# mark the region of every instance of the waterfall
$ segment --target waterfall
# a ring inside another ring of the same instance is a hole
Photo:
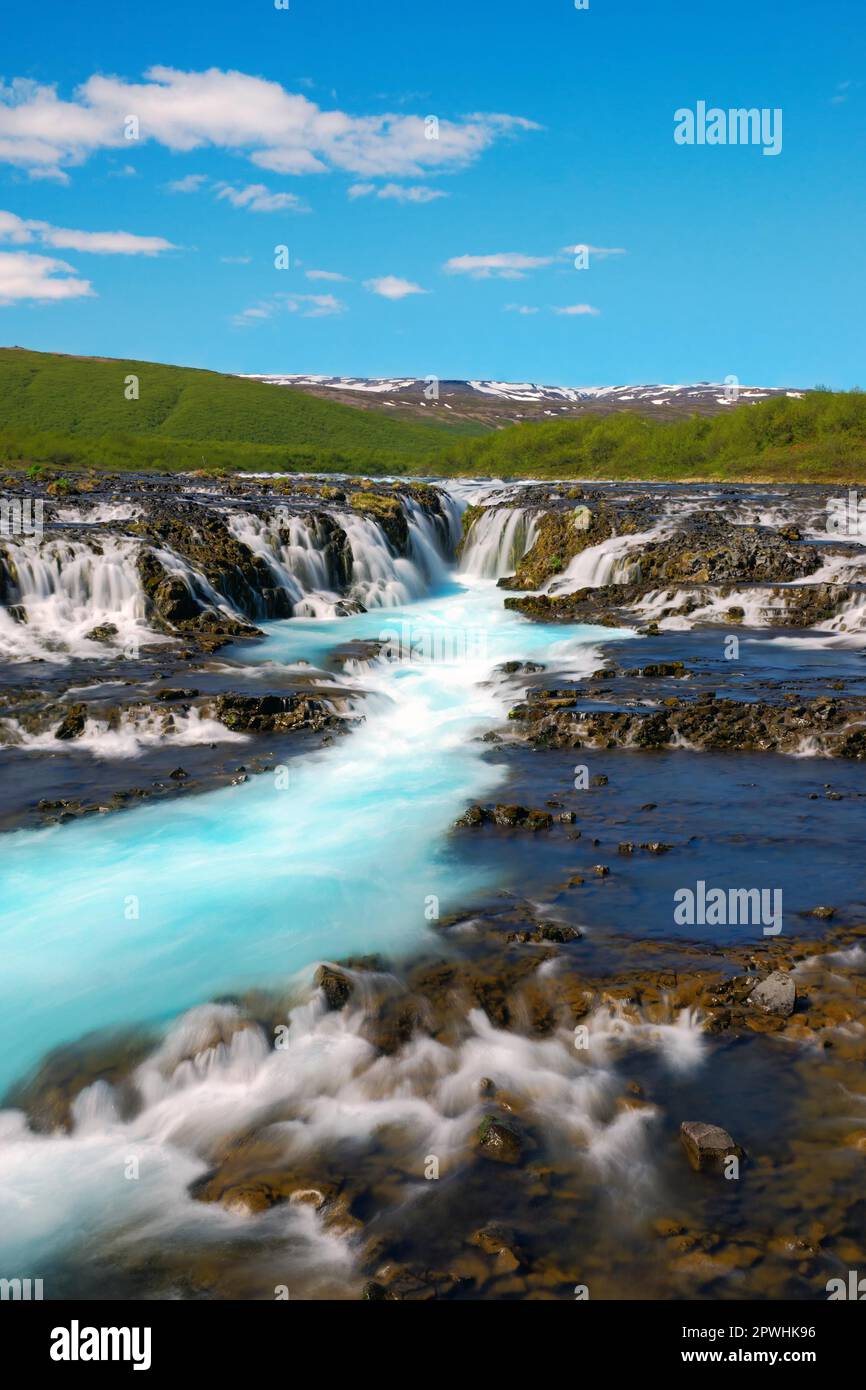
[[[131,541],[102,535],[96,543],[57,539],[21,538],[7,543],[6,554],[11,583],[7,587],[6,607],[0,606],[0,657],[9,660],[46,660],[62,663],[72,656],[104,656],[107,647],[120,651],[135,648],[139,643],[161,640],[146,626],[146,599],[135,564],[137,544]],[[111,624],[118,631],[108,644],[88,640],[87,634],[99,625]]]
[[[342,517],[342,523],[348,537],[353,559],[349,597],[366,608],[397,607],[422,596],[428,587],[425,578],[413,559],[396,555],[379,525],[370,518],[359,514]]]
[[[409,534],[405,555],[400,555],[375,517],[330,506],[299,514],[282,505],[267,515],[228,507],[223,513],[229,532],[265,567],[273,586],[255,580],[241,613],[236,600],[221,592],[186,556],[171,548],[94,530],[75,539],[30,537],[11,540],[0,558],[0,659],[64,662],[73,657],[86,658],[136,651],[140,645],[169,640],[147,626],[148,603],[135,560],[145,546],[171,578],[181,579],[200,607],[211,607],[235,618],[262,620],[275,614],[317,619],[344,616],[346,599],[367,608],[392,607],[419,598],[443,583],[460,534],[461,503],[437,489],[439,507],[435,510],[408,494],[400,496]],[[98,643],[86,635],[95,628],[110,625],[117,630]],[[285,596],[285,606],[274,605],[272,591]]]
[[[539,511],[526,508],[497,507],[484,510],[473,522],[467,535],[460,566],[463,572],[486,578],[498,578],[513,574],[518,562],[532,547],[536,539]]]
[[[264,560],[274,577],[275,586],[285,591],[291,601],[293,614],[297,616],[324,618],[336,616],[340,599],[340,580],[332,571],[325,548],[328,540],[314,516],[301,518],[282,507],[266,518],[247,512],[233,512],[226,519],[229,530],[257,556]]]
[[[662,530],[658,528],[634,534],[612,536],[596,545],[590,546],[573,557],[568,566],[558,578],[548,581],[544,592],[561,594],[575,592],[584,587],[599,587],[612,583],[625,584],[639,578],[640,556],[631,554],[648,542],[659,539]]]

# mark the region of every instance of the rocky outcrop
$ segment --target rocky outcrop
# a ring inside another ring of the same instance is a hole
[[[552,823],[552,817],[550,813],[513,804],[498,804],[492,807],[473,805],[454,823],[457,828],[476,828],[486,824],[492,824],[501,828],[518,829],[533,831],[549,829]]]
[[[303,729],[319,730],[340,724],[340,719],[319,699],[301,694],[283,695],[248,695],[222,694],[215,701],[215,717],[228,728],[236,732],[271,733]]]
[[[857,759],[866,758],[866,728],[852,728],[852,724],[866,725],[866,703],[855,698],[837,699],[825,696],[790,704],[725,699],[708,696],[690,701],[669,697],[664,708],[624,710],[582,710],[576,707],[576,693],[558,699],[557,692],[545,693],[511,710],[509,719],[524,726],[529,740],[538,746],[574,748],[581,747],[660,749],[680,746],[703,749],[797,752],[807,739],[817,738],[826,755]]]

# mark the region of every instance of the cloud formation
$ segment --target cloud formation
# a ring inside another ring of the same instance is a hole
[[[250,184],[240,189],[226,184],[215,184],[217,199],[227,200],[234,206],[256,212],[273,212],[290,210],[294,212],[310,212],[309,207],[296,195],[284,192],[272,193],[264,184]]]
[[[262,301],[249,307],[233,317],[232,322],[238,326],[251,326],[260,321],[270,319],[279,311],[298,313],[307,318],[315,318],[329,316],[345,312],[348,305],[331,294],[320,295],[312,294],[279,294],[270,300]]]
[[[454,274],[467,274],[476,279],[489,278],[522,279],[527,271],[547,266],[553,263],[554,257],[534,257],[515,252],[484,255],[465,255],[451,258],[445,264],[444,268],[446,272]]]
[[[421,185],[410,186],[389,183],[379,187],[371,183],[359,183],[351,186],[348,191],[349,198],[353,200],[372,195],[379,199],[418,204],[428,203],[437,199],[449,196],[446,192]]]
[[[27,252],[0,252],[0,305],[8,305],[21,300],[47,301],[69,300],[93,295],[94,291],[89,281],[76,277],[72,267],[64,261]]]
[[[56,227],[46,222],[30,219],[25,220],[13,213],[0,210],[0,240],[24,245],[38,240],[49,247],[99,254],[141,255],[152,256],[177,247],[163,237],[142,236],[122,231],[104,232],[93,232]]]
[[[97,151],[128,146],[133,128],[140,142],[154,141],[179,153],[215,147],[245,155],[258,167],[282,174],[312,174],[337,169],[365,177],[412,176],[429,170],[450,171],[470,165],[499,138],[540,128],[533,122],[517,115],[478,113],[459,120],[390,113],[357,116],[338,110],[324,110],[306,96],[286,90],[280,83],[232,70],[183,71],[160,65],[149,68],[139,83],[95,73],[65,101],[55,87],[22,77],[0,87],[0,160],[28,169],[32,176],[65,178],[67,167],[79,165]]]
[[[414,294],[425,294],[429,292],[413,282],[391,275],[388,275],[364,281],[364,287],[374,293],[389,300],[399,300]]]

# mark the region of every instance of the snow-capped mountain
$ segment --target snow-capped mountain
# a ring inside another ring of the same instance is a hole
[[[529,382],[504,382],[484,379],[466,380],[410,377],[366,378],[306,374],[256,374],[251,378],[282,387],[300,389],[357,406],[399,410],[418,416],[435,409],[449,410],[456,416],[482,419],[489,423],[572,416],[588,410],[605,413],[626,408],[663,417],[694,413],[715,414],[736,404],[749,403],[781,395],[799,397],[806,393],[798,389],[741,385],[734,382],[701,382],[686,384],[653,384],[577,386],[555,386]]]

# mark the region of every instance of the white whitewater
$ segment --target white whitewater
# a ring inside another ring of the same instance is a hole
[[[537,509],[521,507],[494,507],[486,510],[473,522],[463,548],[460,567],[462,572],[485,578],[500,578],[512,574],[520,560],[532,547],[536,539],[538,522],[541,512]]]

